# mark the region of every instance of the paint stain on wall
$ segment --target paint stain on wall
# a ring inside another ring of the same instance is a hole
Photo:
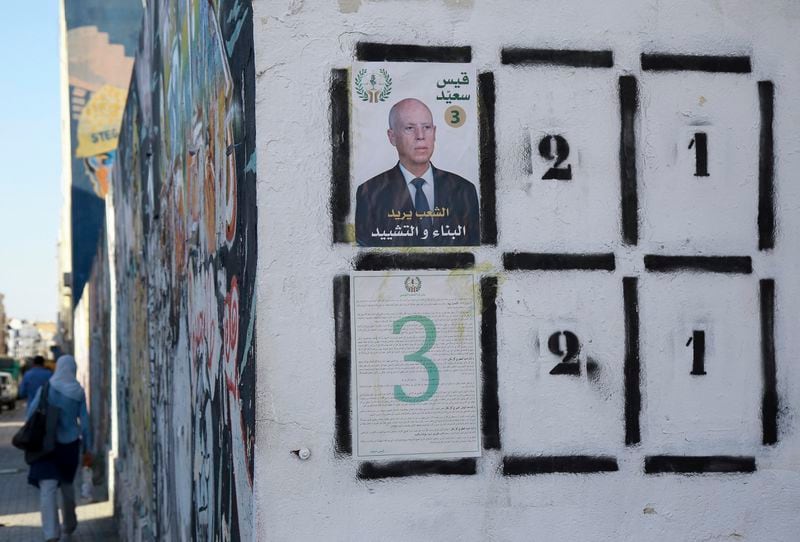
[[[347,14],[348,13],[353,13],[357,12],[360,8],[363,0],[338,0],[339,8],[340,12]]]

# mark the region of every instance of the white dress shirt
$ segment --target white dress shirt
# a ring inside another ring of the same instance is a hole
[[[414,179],[419,178],[423,179],[427,182],[423,185],[422,189],[427,199],[429,207],[429,210],[433,210],[435,206],[435,197],[434,180],[430,163],[425,173],[418,177],[409,172],[402,164],[399,164],[410,194],[412,203],[416,201],[415,198],[417,189],[411,184]]]

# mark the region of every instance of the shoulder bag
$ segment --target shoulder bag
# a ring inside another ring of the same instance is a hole
[[[28,464],[32,463],[53,451],[55,447],[56,426],[58,419],[58,411],[57,407],[50,405],[48,399],[49,383],[45,383],[42,387],[39,401],[36,409],[24,424],[12,438],[12,444],[16,447],[25,451],[25,459]]]

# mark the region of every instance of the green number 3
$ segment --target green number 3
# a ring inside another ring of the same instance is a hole
[[[394,397],[401,402],[414,403],[424,402],[431,398],[437,391],[439,383],[439,370],[432,360],[424,356],[434,345],[436,338],[436,328],[434,322],[425,316],[417,315],[412,315],[394,321],[393,326],[393,334],[399,334],[407,322],[416,322],[422,325],[425,331],[425,340],[422,346],[417,352],[410,354],[404,356],[404,360],[419,363],[427,370],[428,380],[427,389],[421,395],[415,396],[408,396],[399,384],[394,386]]]
[[[459,111],[455,110],[454,110],[450,112],[451,116],[451,124],[458,124],[460,121],[460,116]]]

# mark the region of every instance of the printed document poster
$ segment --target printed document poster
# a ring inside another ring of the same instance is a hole
[[[351,277],[352,375],[353,447],[356,459],[478,457],[481,453],[475,275],[467,272],[414,271],[410,272],[358,272]]]
[[[356,243],[360,246],[383,247],[412,246],[472,246],[480,243],[478,188],[479,172],[477,86],[476,71],[471,64],[403,62],[354,63],[351,70],[350,91],[352,106],[352,195]]]

